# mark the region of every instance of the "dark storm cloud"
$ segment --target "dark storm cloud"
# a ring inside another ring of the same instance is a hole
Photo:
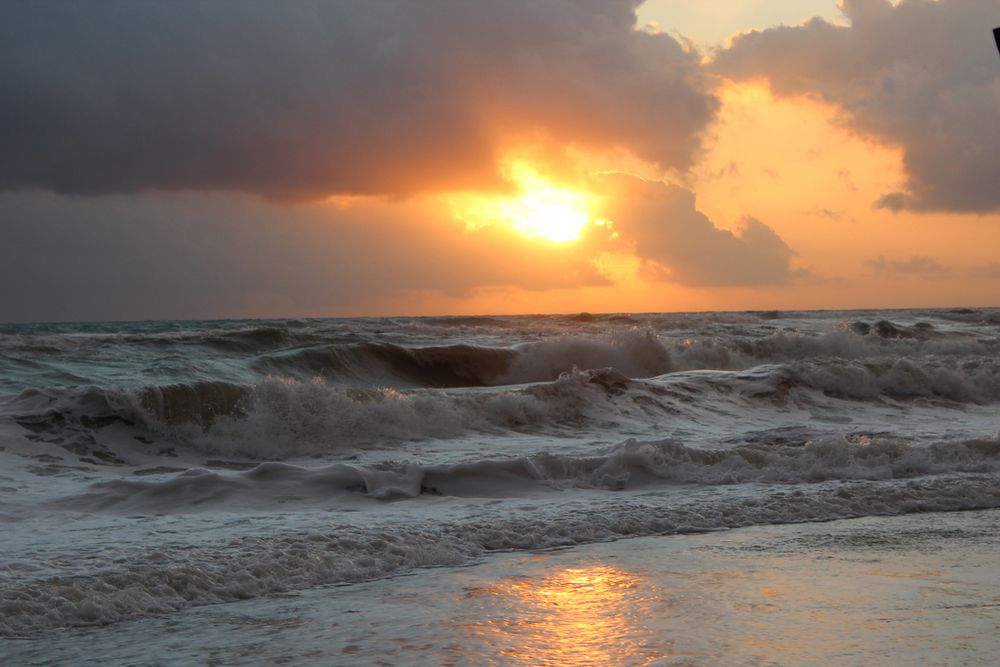
[[[841,7],[851,25],[841,28],[816,18],[799,27],[781,27],[740,35],[716,60],[716,70],[735,78],[767,77],[777,95],[809,94],[841,106],[847,126],[903,148],[907,191],[888,193],[877,203],[886,208],[986,213],[1000,210],[1000,62],[989,30],[1000,18],[1000,0],[903,0],[896,7],[886,0],[842,0]]]
[[[748,286],[788,283],[794,276],[789,265],[794,252],[769,226],[753,218],[746,218],[740,231],[736,233],[716,227],[711,220],[697,209],[694,193],[679,186],[644,180],[626,174],[610,173],[600,175],[601,187],[614,196],[607,214],[623,241],[633,245],[635,255],[653,264],[653,275],[689,286]]]
[[[686,52],[673,37],[633,31],[635,0],[510,0],[502,2],[379,0],[156,2],[125,0],[78,2],[39,0],[2,3],[0,18],[0,189],[36,187],[77,194],[127,193],[144,190],[229,189],[282,197],[310,197],[330,193],[400,194],[496,184],[495,158],[513,141],[624,149],[667,168],[688,167],[699,144],[698,134],[713,117],[718,103],[704,88],[697,55]]]

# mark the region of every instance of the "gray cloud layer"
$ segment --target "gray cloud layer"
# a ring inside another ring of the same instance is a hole
[[[841,6],[851,25],[840,28],[817,18],[800,27],[780,27],[738,36],[729,49],[718,54],[716,69],[733,78],[767,77],[777,95],[811,94],[840,106],[849,127],[902,147],[908,179],[906,192],[887,193],[878,204],[892,209],[936,210],[983,213],[1000,211],[1000,66],[990,29],[1000,21],[1000,0],[903,0],[895,7],[887,0],[842,0]]]
[[[609,173],[600,176],[602,189],[613,194],[611,208],[607,213],[625,242],[633,244],[635,255],[653,264],[655,275],[684,285],[704,287],[745,286],[787,283],[794,277],[789,265],[794,252],[769,226],[753,218],[745,218],[741,232],[736,233],[716,227],[711,220],[697,209],[694,193],[681,187],[637,178],[625,174]]]
[[[619,195],[618,203],[603,213],[612,218],[621,238],[615,241],[594,227],[577,246],[564,247],[527,242],[504,224],[466,233],[462,223],[414,204],[400,205],[368,201],[342,210],[330,205],[280,205],[245,196],[195,193],[72,198],[40,192],[0,194],[3,241],[0,247],[0,321],[251,317],[370,312],[380,304],[399,303],[399,296],[411,290],[463,297],[482,287],[512,287],[533,290],[611,285],[589,260],[601,251],[627,248],[646,261],[651,278],[692,286],[748,286],[789,282],[791,250],[767,225],[750,219],[740,235],[718,228],[695,208],[694,194],[685,189],[620,174],[603,174],[593,185]]]
[[[306,198],[330,193],[397,194],[497,184],[495,158],[511,142],[528,137],[557,150],[568,145],[626,149],[665,168],[688,167],[699,144],[699,134],[714,115],[718,102],[704,87],[697,55],[687,53],[673,37],[633,31],[635,0],[513,0],[491,3],[456,0],[326,0],[211,2],[172,2],[35,0],[2,4],[0,19],[0,189],[39,187],[62,193],[103,194],[148,190],[219,189]]]
[[[497,226],[466,235],[463,224],[418,208],[380,204],[338,210],[331,206],[269,204],[247,196],[212,194],[183,194],[76,198],[33,192],[0,194],[0,218],[4,223],[0,250],[0,321],[141,319],[298,316],[304,314],[365,313],[411,290],[467,297],[475,287],[517,287],[531,290],[608,284],[582,253],[567,253],[551,245],[522,243],[511,229]],[[516,262],[503,248],[519,247]]]

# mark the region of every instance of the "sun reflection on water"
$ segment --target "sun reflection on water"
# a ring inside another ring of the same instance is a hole
[[[465,598],[493,611],[483,620],[464,623],[458,626],[476,640],[491,646],[503,664],[548,665],[646,665],[664,656],[647,647],[642,620],[646,605],[639,575],[603,563],[589,566],[566,568],[544,577],[510,578],[488,587],[468,589]]]

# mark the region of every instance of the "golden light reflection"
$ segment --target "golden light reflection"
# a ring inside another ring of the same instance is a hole
[[[586,567],[566,568],[544,578],[510,578],[492,586],[467,590],[467,598],[476,598],[490,610],[487,621],[468,623],[460,627],[493,647],[507,664],[554,665],[604,665],[621,664],[640,665],[651,664],[664,656],[650,648],[642,635],[642,619],[647,611],[640,588],[642,579],[634,574],[608,565],[595,565]]]
[[[596,195],[556,185],[543,176],[537,169],[527,162],[515,160],[507,162],[502,170],[506,179],[515,186],[517,193],[513,196],[490,196],[477,193],[461,193],[447,197],[455,217],[466,223],[467,229],[474,230],[493,224],[506,224],[527,238],[543,239],[557,243],[566,243],[579,239],[585,226],[589,224],[606,225],[606,221],[594,219],[593,214],[601,199]]]

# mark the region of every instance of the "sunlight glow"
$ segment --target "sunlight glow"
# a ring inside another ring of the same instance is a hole
[[[497,223],[506,224],[527,238],[543,239],[556,243],[567,243],[579,239],[587,223],[604,224],[591,218],[599,198],[595,195],[555,185],[542,176],[534,167],[524,162],[512,161],[504,169],[505,177],[517,187],[519,194],[512,197],[499,197],[468,193],[448,197],[455,217],[465,222],[468,229],[473,230]]]

